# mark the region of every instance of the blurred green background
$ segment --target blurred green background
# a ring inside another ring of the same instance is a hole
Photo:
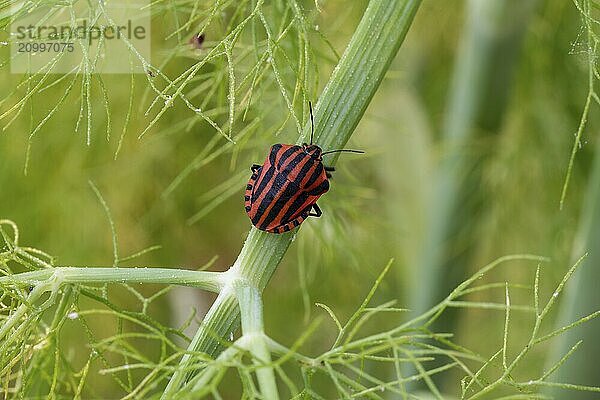
[[[425,0],[399,53],[348,147],[365,149],[365,156],[343,155],[332,182],[332,190],[319,202],[324,217],[307,221],[264,294],[266,331],[277,341],[291,345],[316,316],[326,314],[313,303],[326,303],[344,320],[355,310],[388,260],[395,259],[391,272],[376,296],[380,302],[396,298],[397,306],[423,311],[441,299],[463,279],[503,254],[531,253],[550,257],[541,270],[541,296],[547,298],[576,258],[591,251],[577,287],[569,287],[568,300],[553,316],[568,323],[600,307],[597,291],[600,275],[593,256],[600,248],[600,235],[593,236],[593,226],[598,224],[593,188],[600,186],[600,178],[592,173],[597,144],[597,105],[593,101],[562,210],[558,209],[571,151],[589,90],[589,56],[596,62],[586,25],[575,3],[561,0],[451,1]],[[3,119],[0,137],[0,217],[14,220],[21,229],[21,242],[54,255],[58,266],[111,266],[112,244],[107,216],[88,182],[92,181],[103,195],[115,221],[121,257],[158,244],[160,248],[122,265],[201,267],[217,256],[213,270],[224,270],[235,260],[250,226],[241,201],[250,165],[263,160],[271,143],[293,143],[298,136],[270,69],[259,84],[245,121],[236,120],[232,134],[250,130],[234,147],[178,101],[141,140],[137,137],[153,118],[144,114],[150,101],[143,102],[148,78],[135,75],[133,93],[130,76],[102,76],[108,91],[112,130],[107,140],[106,115],[98,82],[93,84],[92,144],[86,146],[84,129],[75,132],[81,101],[78,85],[59,111],[29,140],[31,129],[53,108],[66,86],[59,84],[31,97],[15,121],[7,125],[14,113]],[[309,85],[322,90],[337,60],[323,36],[340,55],[368,2],[319,1],[322,12],[316,13],[313,1],[303,5],[316,26],[310,36],[318,69]],[[455,341],[489,357],[502,343],[504,312],[461,308],[446,314],[437,329],[456,333]],[[177,76],[199,55],[187,45],[189,33],[165,41],[173,26],[170,19],[158,14],[153,20],[153,65],[159,65],[175,48],[177,56],[161,70],[169,76]],[[180,327],[194,307],[200,320],[213,297],[189,288],[176,288],[152,304],[151,314],[167,326]],[[600,385],[600,375],[590,355],[600,353],[600,346],[590,333],[578,352],[588,356],[565,363],[561,382]],[[0,115],[28,92],[27,84],[17,86],[23,76],[11,75],[5,65],[0,71]],[[488,280],[532,285],[536,268],[516,262],[495,271]],[[227,124],[227,94],[225,77],[210,94],[202,91],[218,125]],[[515,375],[543,370],[563,344],[558,340],[533,353]],[[327,349],[335,336],[335,326],[326,319],[304,348],[311,355]],[[522,346],[530,334],[531,315],[515,312],[510,334],[514,348]],[[206,32],[205,52],[220,39],[233,12],[221,14]],[[64,327],[69,349],[77,354],[88,343],[76,321]],[[98,375],[95,396],[113,398],[124,394],[107,375]],[[116,321],[108,317],[92,326],[97,339],[114,334]],[[449,373],[439,380],[444,391],[459,394],[461,375]],[[504,288],[474,294],[470,300],[504,302]],[[115,301],[127,309],[138,310],[141,304],[133,297],[115,289]],[[114,155],[132,94],[133,111],[118,158]],[[282,56],[278,61],[286,88],[294,89],[293,71]],[[531,290],[512,290],[514,304],[531,304]],[[172,190],[168,189],[175,179],[193,163],[200,163]],[[206,68],[207,75],[223,73],[224,64],[216,61]],[[565,351],[586,333],[576,330]],[[234,54],[252,43],[248,32]],[[380,319],[368,329],[376,330],[392,322]],[[159,287],[142,287],[141,293],[154,294]],[[28,143],[31,147],[27,173],[24,169]],[[574,394],[554,393],[559,398],[577,398]],[[201,10],[210,9],[212,2],[199,2]],[[8,48],[2,47],[0,57],[7,60]],[[282,46],[293,54],[293,41]],[[192,336],[198,321],[185,331]],[[599,398],[589,392],[580,398]]]

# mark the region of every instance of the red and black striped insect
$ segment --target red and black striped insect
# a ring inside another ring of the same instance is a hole
[[[276,144],[272,146],[266,159],[262,165],[255,164],[251,167],[252,175],[247,185],[245,193],[245,209],[254,226],[261,230],[277,234],[289,231],[297,227],[309,216],[320,217],[322,213],[316,202],[325,193],[329,190],[329,179],[335,168],[324,166],[322,159],[324,155],[344,151],[349,152],[362,153],[362,151],[342,149],[323,152],[319,145],[313,144],[314,130],[314,124],[311,105],[309,102],[311,122],[311,139],[310,144],[295,145],[285,144]]]

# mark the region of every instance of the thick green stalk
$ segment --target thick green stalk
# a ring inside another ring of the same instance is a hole
[[[582,261],[582,265],[572,278],[567,287],[557,323],[558,328],[565,326],[587,315],[600,310],[600,291],[598,287],[600,279],[600,142],[598,142],[594,159],[593,171],[589,178],[588,187],[578,230],[573,248],[573,258],[577,259],[587,252],[587,257]],[[600,372],[597,363],[600,358],[600,347],[597,342],[600,337],[600,324],[595,322],[583,324],[563,333],[559,336],[557,345],[552,347],[552,353],[548,360],[548,365],[552,365],[568,352],[571,347],[580,340],[584,340],[579,347],[549,380],[555,382],[596,386],[600,381]],[[571,391],[567,392],[559,387],[549,389],[552,398],[567,398],[577,400],[598,399],[598,393]]]
[[[315,107],[315,142],[325,149],[341,148],[346,144],[363,115],[406,35],[421,1],[417,0],[371,0],[356,30]],[[263,290],[283,257],[296,233],[277,235],[269,234],[252,228],[237,260],[230,270],[232,280],[241,279],[256,287],[259,291]],[[227,337],[239,327],[239,310],[236,306],[234,291],[224,290],[213,305],[189,347],[189,351],[202,351],[214,357],[220,352],[219,337]],[[191,356],[183,356],[180,370],[174,374],[163,396],[164,400],[178,391],[191,375],[183,372],[193,361]],[[307,124],[298,142],[306,141],[310,134],[310,126]],[[330,163],[334,164],[338,157],[331,157]]]

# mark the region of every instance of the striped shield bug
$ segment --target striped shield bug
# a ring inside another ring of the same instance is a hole
[[[322,156],[338,152],[346,152],[363,153],[362,151],[342,149],[323,152],[319,145],[313,144],[314,132],[314,123],[311,103],[309,102],[311,125],[311,137],[310,144],[295,145],[287,144],[276,144],[271,147],[268,155],[262,165],[255,164],[251,167],[252,175],[247,184],[245,194],[245,209],[253,225],[260,230],[278,234],[289,231],[297,227],[309,216],[320,217],[322,213],[316,202],[325,193],[329,190],[329,179],[335,168],[324,166]]]

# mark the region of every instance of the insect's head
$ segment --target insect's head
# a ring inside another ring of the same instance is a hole
[[[321,158],[322,150],[318,145],[312,144],[308,144],[304,143],[302,146],[305,152],[309,154],[312,158],[316,158],[319,159]]]
[[[321,159],[323,155],[339,152],[343,152],[364,153],[363,151],[357,150],[343,149],[339,149],[323,152],[321,148],[317,145],[313,144],[314,134],[314,120],[311,101],[308,101],[309,107],[311,123],[311,129],[310,144],[305,143],[302,145],[305,152],[309,154],[312,158]]]

